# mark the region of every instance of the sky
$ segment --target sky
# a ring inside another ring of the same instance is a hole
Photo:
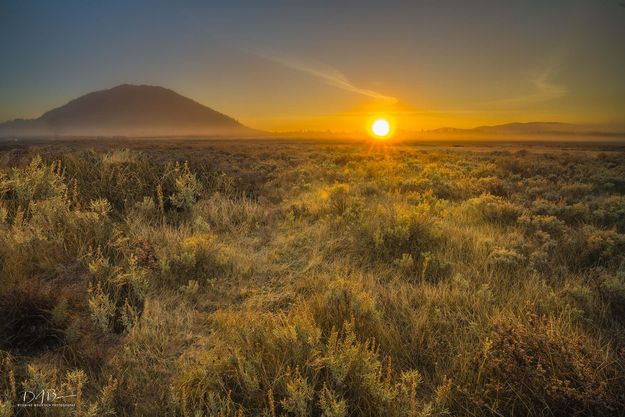
[[[625,127],[625,0],[415,0],[267,1],[57,0],[0,0],[0,121],[18,118],[33,118],[80,95],[126,83],[165,86],[255,128],[277,131],[309,130],[356,131],[378,115],[392,118],[399,129],[415,131],[448,126],[461,128],[510,122],[553,121]]]

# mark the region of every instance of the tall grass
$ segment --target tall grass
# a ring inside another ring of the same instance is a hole
[[[601,154],[580,150],[563,154],[557,149],[524,152],[421,149],[397,146],[377,151],[351,144],[266,144],[261,142],[189,148],[173,145],[136,150],[77,150],[65,153],[52,146],[0,158],[0,416],[18,415],[223,416],[616,416],[625,414],[625,245],[622,179],[625,175],[625,154],[611,148]],[[48,388],[75,393],[73,408],[19,408],[20,392]]]

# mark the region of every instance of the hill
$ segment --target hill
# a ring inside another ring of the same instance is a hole
[[[603,126],[590,126],[567,123],[555,122],[529,122],[525,123],[516,122],[489,126],[482,126],[466,129],[448,127],[431,130],[423,132],[428,135],[461,136],[482,137],[486,138],[490,137],[505,138],[515,137],[526,138],[549,136],[557,137],[562,136],[568,137],[573,136],[588,137],[592,136],[621,138],[625,136],[625,132],[610,130]]]
[[[75,99],[62,106],[46,112],[40,118],[27,120],[20,119],[0,124],[0,136],[75,136],[79,135],[96,136],[150,136],[173,135],[224,135],[251,136],[259,133],[254,130],[246,127],[234,119],[166,88],[156,86],[123,84],[110,89],[93,92]]]

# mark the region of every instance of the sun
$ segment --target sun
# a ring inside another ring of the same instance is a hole
[[[386,138],[390,136],[391,130],[391,125],[387,119],[381,118],[377,118],[379,119],[374,120],[370,127],[371,133],[376,137],[380,139]]]

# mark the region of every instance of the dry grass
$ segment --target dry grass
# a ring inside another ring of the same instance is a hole
[[[143,151],[124,149],[62,151],[57,145],[2,152],[0,162],[0,416],[18,415],[223,416],[616,416],[625,414],[625,216],[624,201],[625,155],[615,149],[561,151],[558,147],[520,152],[497,149],[420,148],[405,146],[374,148],[361,144],[303,143],[214,143],[207,145],[129,143]],[[33,410],[16,407],[20,391],[49,387],[78,393],[76,408]]]

